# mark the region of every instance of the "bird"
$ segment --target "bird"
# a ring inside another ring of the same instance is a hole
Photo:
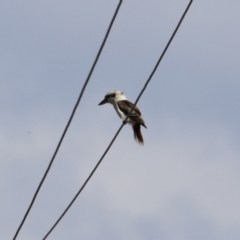
[[[143,118],[142,117],[141,113],[137,106],[134,107],[129,116],[126,122],[126,119],[130,111],[134,105],[134,104],[127,100],[127,99],[123,92],[116,90],[115,91],[111,91],[106,94],[104,98],[98,105],[102,105],[108,103],[112,104],[118,115],[123,121],[124,124],[128,123],[132,125],[133,132],[134,134],[134,138],[137,142],[140,145],[144,145],[144,141],[141,132],[141,126],[147,128],[147,127]]]

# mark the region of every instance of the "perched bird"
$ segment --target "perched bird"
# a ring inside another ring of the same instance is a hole
[[[108,103],[112,104],[117,113],[121,119],[125,122],[126,118],[134,104],[129,101],[128,101],[123,92],[119,91],[111,91],[105,95],[105,98],[98,104],[100,105],[104,105],[102,104]],[[132,111],[128,119],[127,118],[127,123],[131,124],[133,129],[134,135],[135,140],[141,145],[145,144],[140,129],[142,124],[145,128],[147,128],[141,114],[140,110],[135,106]]]

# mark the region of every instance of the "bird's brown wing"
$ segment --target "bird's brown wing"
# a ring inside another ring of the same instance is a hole
[[[134,104],[127,100],[121,100],[123,101],[119,101],[118,104],[119,109],[126,115],[128,115],[130,111],[134,105]],[[145,127],[146,127],[144,121],[141,117],[141,113],[137,106],[135,106],[131,112],[130,116],[129,117],[133,120],[139,123]]]

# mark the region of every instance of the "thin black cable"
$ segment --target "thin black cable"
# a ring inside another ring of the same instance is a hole
[[[79,104],[90,78],[99,58],[107,39],[110,32],[115,19],[116,19],[117,14],[122,3],[122,0],[120,0],[115,11],[108,28],[102,43],[97,54],[93,64],[87,77],[81,91],[76,103],[74,107],[70,117],[64,130],[59,142],[47,168],[40,182],[29,206],[13,238],[13,240],[15,240],[25,221],[33,205],[42,185],[51,167],[63,140],[66,133],[69,127]]]
[[[154,68],[144,86],[142,90],[138,96],[133,106],[126,119],[122,124],[114,136],[112,140],[103,154],[96,165],[87,178],[80,189],[79,190],[70,203],[58,219],[52,227],[43,238],[43,240],[45,240],[50,234],[54,229],[66,213],[70,208],[79,195],[82,191],[98,167],[109,150],[120,132],[124,125],[131,112],[136,105],[151,79],[160,63],[168,48],[173,39],[183,20],[191,5],[193,1],[194,0],[190,0],[190,1],[174,31],[167,44],[161,55]]]
[[[191,5],[193,1],[194,0],[190,0],[189,4],[187,6],[174,31],[167,44],[162,53],[153,70],[145,84],[143,88],[139,94],[134,104],[125,121],[126,123],[126,121],[130,115],[134,107],[135,107],[139,100],[145,90],[147,86],[151,80],[152,77],[156,71],[159,65],[167,50],[173,39],[181,24]]]

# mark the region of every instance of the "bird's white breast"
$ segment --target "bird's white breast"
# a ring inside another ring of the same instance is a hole
[[[116,102],[115,104],[114,102],[113,106],[117,113],[119,117],[123,120],[125,120],[126,116],[125,115],[119,108]]]

